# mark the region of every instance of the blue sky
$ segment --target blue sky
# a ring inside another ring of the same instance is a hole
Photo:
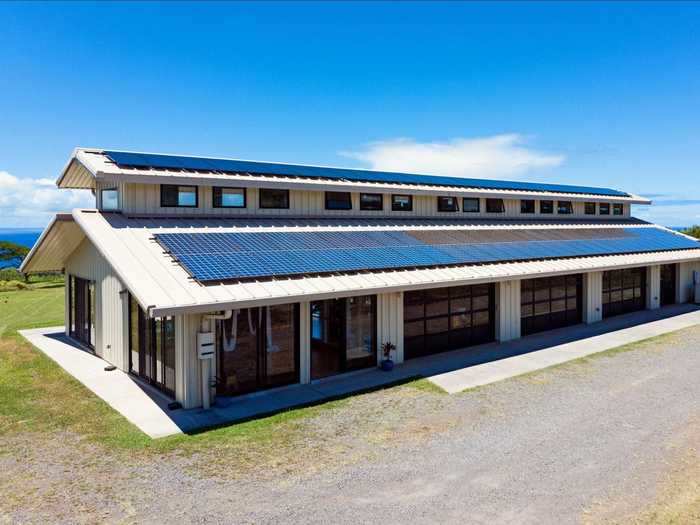
[[[700,3],[424,3],[196,3],[9,3],[0,6],[0,227],[43,226],[54,211],[85,203],[85,196],[54,190],[51,184],[76,145],[438,173],[608,186],[651,196],[659,203],[636,214],[671,226],[700,223],[700,15]]]

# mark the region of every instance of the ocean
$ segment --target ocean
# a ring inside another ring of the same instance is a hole
[[[31,248],[38,239],[42,231],[41,229],[4,229],[0,228],[0,241],[7,241]],[[19,261],[0,261],[0,268],[11,266],[17,266]]]

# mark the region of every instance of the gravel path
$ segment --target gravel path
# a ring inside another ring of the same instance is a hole
[[[206,458],[137,459],[126,465],[114,460],[71,465],[70,446],[62,458],[27,447],[27,456],[0,466],[14,475],[39,476],[43,481],[34,487],[44,501],[55,471],[64,475],[67,468],[75,482],[48,495],[48,500],[70,502],[62,507],[35,506],[13,516],[16,521],[41,521],[50,516],[61,521],[115,521],[161,523],[179,521],[202,523],[426,523],[433,522],[488,523],[568,523],[617,521],[638,515],[657,495],[667,475],[680,458],[696,461],[700,440],[700,328],[692,328],[654,342],[637,344],[634,350],[604,355],[450,396],[403,387],[359,396],[347,405],[304,422],[309,442],[322,443],[330,449],[316,457],[300,442],[300,462],[290,469],[273,469],[250,476],[212,476],[205,467]],[[26,465],[44,457],[42,470],[27,470]],[[95,498],[101,498],[102,514],[95,515]]]

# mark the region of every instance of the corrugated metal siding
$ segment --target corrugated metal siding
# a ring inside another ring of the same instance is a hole
[[[697,271],[700,272],[700,261],[689,261],[685,262],[679,263],[677,269],[677,288],[678,302],[683,303],[691,302],[694,300],[693,293],[693,271]]]
[[[647,267],[647,290],[646,305],[647,309],[658,309],[660,306],[660,265],[652,265]]]
[[[90,242],[86,238],[66,261],[66,273],[90,280],[95,281],[95,351],[97,355],[122,370],[128,371],[128,356],[127,341],[124,336],[126,332],[123,301],[127,301],[126,294],[119,294],[124,288],[121,282],[108,262],[104,259]],[[66,308],[66,325],[68,325],[68,308]]]
[[[299,312],[299,345],[300,357],[299,361],[300,371],[300,384],[306,384],[310,382],[310,359],[311,331],[310,303],[306,301],[299,303],[300,307]]]
[[[396,345],[394,360],[397,364],[404,361],[403,340],[403,292],[392,292],[394,293],[377,294],[377,330],[378,352],[378,363],[383,359],[382,346],[385,342],[390,342]]]
[[[584,322],[591,324],[602,320],[602,278],[603,272],[599,271],[585,273],[583,277],[583,312]]]
[[[503,342],[519,338],[521,335],[521,280],[507,280],[496,283],[496,336],[497,340]]]
[[[391,194],[383,195],[384,211],[372,211],[360,210],[360,192],[351,194],[352,210],[325,210],[325,192],[319,191],[290,190],[290,209],[260,209],[258,188],[246,188],[246,208],[213,208],[212,186],[199,186],[199,208],[161,208],[160,203],[160,185],[127,183],[122,185],[122,212],[130,214],[152,214],[186,216],[206,215],[211,216],[239,216],[244,215],[279,216],[310,216],[347,217],[351,216],[366,217],[441,217],[452,218],[459,217],[474,218],[479,217],[500,218],[505,217],[548,218],[557,217],[563,220],[570,218],[593,217],[584,215],[584,202],[575,202],[573,215],[539,214],[539,205],[535,205],[538,213],[525,215],[520,213],[520,199],[504,199],[505,213],[499,214],[485,212],[485,198],[480,199],[480,213],[448,212],[438,212],[437,207],[437,197],[432,195],[413,195],[413,212],[396,212],[391,210]],[[629,216],[630,206],[626,203],[624,218]],[[99,187],[112,187],[115,185],[101,182]]]
[[[184,408],[192,408],[201,406],[201,367],[196,350],[196,338],[200,326],[201,316],[189,314],[175,316],[175,323],[176,337],[175,341],[176,355],[176,386],[175,399],[181,403]]]

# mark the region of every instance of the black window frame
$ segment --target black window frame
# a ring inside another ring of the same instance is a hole
[[[623,216],[624,214],[624,204],[622,203],[613,203],[612,208],[612,215],[615,216]]]
[[[457,197],[451,196],[437,196],[436,200],[437,204],[437,212],[448,212],[450,213],[459,211],[459,202]],[[446,207],[445,203],[447,199],[452,199],[454,206],[450,207]]]
[[[160,206],[164,208],[199,208],[199,187],[195,185],[184,185],[180,184],[176,185],[170,185],[160,184]],[[179,194],[181,188],[194,188],[195,192],[195,205],[185,205],[179,204]],[[165,188],[175,188],[176,201],[174,204],[166,202]]]
[[[487,198],[486,200],[485,207],[486,213],[505,213],[505,207],[504,200],[499,198]]]
[[[260,209],[289,209],[290,205],[290,197],[288,189],[270,188],[260,188],[258,194],[258,203]],[[282,192],[285,197],[286,205],[280,206],[272,206],[263,204],[264,192]]]
[[[520,199],[520,214],[535,214],[536,210],[536,205],[534,199]]]
[[[379,193],[360,193],[359,200],[360,211],[383,211],[384,201],[383,194]],[[368,198],[366,197],[378,198],[379,207],[373,204],[369,205],[365,202],[363,202],[363,198]]]
[[[540,214],[545,214],[549,215],[554,214],[554,201],[552,200],[540,200],[539,203],[539,210]],[[547,205],[548,209],[544,207]]]
[[[585,202],[584,205],[584,214],[587,215],[596,215],[597,211],[597,207],[595,202]]]
[[[242,187],[223,187],[213,186],[212,189],[212,207],[222,209],[243,209],[247,207],[247,192],[246,188]],[[222,190],[242,190],[243,194],[243,206],[233,206],[223,205]]]
[[[573,201],[557,201],[557,215],[569,215],[573,214]]]
[[[604,271],[602,278],[602,315],[604,319],[618,315],[646,309],[647,281],[647,267],[634,267],[615,270]]]
[[[583,279],[582,274],[573,274],[569,275],[529,279],[521,280],[521,335],[527,335],[578,324],[583,321]],[[555,310],[552,304],[564,302],[564,310]],[[563,288],[563,295],[553,296],[553,289]],[[540,293],[546,291],[546,294]]]
[[[431,289],[404,293],[404,359],[410,359],[495,341],[495,283],[483,283],[485,284],[458,286],[440,289]],[[487,323],[477,323],[477,318],[488,316]],[[411,330],[407,330],[407,326],[416,326],[419,333],[415,333]],[[459,320],[465,320],[467,315],[469,319],[469,323],[464,323]],[[410,308],[405,305],[414,301]],[[444,327],[436,330],[436,325]]]
[[[329,191],[325,191],[325,209],[328,210],[339,211],[343,211],[352,210],[352,196],[351,192]],[[330,204],[335,202],[339,204],[339,206],[332,205]],[[342,195],[343,199],[342,200],[338,199],[336,199]],[[336,200],[332,197],[335,196]]]
[[[392,211],[396,211],[413,212],[413,195],[407,194],[391,194],[391,207]],[[397,207],[396,198],[399,197],[403,198],[407,197],[409,202],[408,207],[409,208]]]
[[[599,215],[610,215],[611,213],[611,208],[610,203],[601,203],[603,202],[599,203]]]
[[[462,211],[465,213],[481,213],[481,205],[480,207],[481,200],[480,198],[468,197],[463,197],[462,202]],[[476,203],[476,209],[468,209],[467,202]]]

